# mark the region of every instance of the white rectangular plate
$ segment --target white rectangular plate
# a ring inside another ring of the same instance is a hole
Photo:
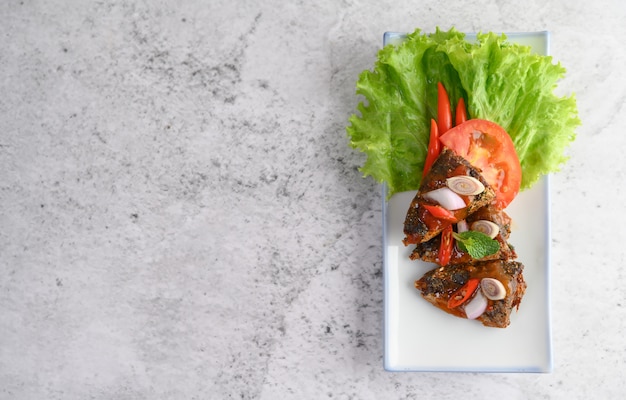
[[[443,312],[424,300],[414,286],[414,282],[435,265],[408,259],[413,246],[405,247],[402,242],[404,218],[416,191],[396,194],[383,203],[384,226],[384,305],[385,311],[384,368],[389,371],[462,371],[485,372],[552,372],[550,309],[550,222],[549,177],[544,177],[530,189],[520,193],[506,210],[513,220],[511,235],[509,241],[515,248],[519,261],[525,265],[524,276],[528,286],[518,312],[512,314],[510,326],[504,329],[484,327],[480,322],[458,318]],[[545,32],[507,34],[508,39],[513,42],[531,46],[536,53],[547,55],[549,51],[549,33]],[[401,41],[404,35],[399,33],[385,33],[384,44]],[[469,40],[476,36],[467,34]],[[386,198],[385,187],[382,199]]]

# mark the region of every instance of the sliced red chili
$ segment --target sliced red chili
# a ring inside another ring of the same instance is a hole
[[[438,126],[435,120],[431,118],[431,128],[430,132],[429,145],[423,171],[423,177],[427,174],[430,169],[432,165],[439,155],[441,151],[441,144],[439,140]]]
[[[453,232],[452,225],[448,225],[441,233],[441,239],[438,256],[440,265],[445,266],[450,262],[454,240],[453,237]]]
[[[438,84],[438,122],[439,134],[442,135],[452,127],[452,122],[451,107],[448,94],[445,88],[440,81]]]
[[[452,309],[457,307],[461,305],[471,298],[471,297],[477,289],[481,279],[474,278],[468,280],[464,285],[452,294],[448,301],[448,308]]]
[[[461,96],[457,104],[457,107],[455,113],[455,126],[457,126],[467,121],[467,113],[464,100]]]
[[[423,207],[429,212],[436,218],[442,220],[454,223],[457,222],[457,219],[453,212],[442,207],[438,205],[423,204]]]

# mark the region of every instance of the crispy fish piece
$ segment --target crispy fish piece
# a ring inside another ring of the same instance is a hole
[[[438,267],[428,272],[421,278],[415,282],[415,288],[421,291],[423,298],[440,309],[448,313],[461,318],[467,318],[465,307],[473,298],[456,307],[449,308],[449,299],[471,279],[494,278],[502,283],[506,291],[505,297],[500,300],[488,300],[486,310],[476,319],[486,326],[491,327],[506,328],[510,323],[510,317],[513,309],[518,309],[526,288],[523,273],[524,265],[518,262],[507,260],[494,260],[477,263],[450,265],[443,267]],[[480,287],[475,291],[481,291]]]
[[[426,193],[446,186],[446,179],[454,176],[467,175],[479,180],[486,187],[483,192],[474,196],[463,196],[467,207],[453,212],[457,220],[465,219],[474,212],[492,202],[495,197],[495,193],[482,176],[479,169],[474,167],[464,159],[448,149],[444,149],[424,178],[417,193],[412,201],[405,218],[404,229],[405,237],[403,241],[405,245],[423,243],[438,235],[450,223],[433,217],[423,206],[425,204],[436,205],[436,203],[424,197]]]
[[[456,244],[453,248],[450,259],[448,264],[460,264],[499,259],[509,260],[517,258],[514,248],[507,242],[510,235],[511,219],[506,212],[498,209],[492,205],[488,205],[478,210],[465,219],[470,227],[472,223],[479,220],[487,220],[496,224],[499,228],[499,232],[495,239],[500,243],[500,250],[496,253],[485,257],[479,260],[474,260],[468,253],[461,251]],[[410,256],[412,260],[420,260],[439,264],[439,249],[441,241],[441,234],[429,240],[429,241],[417,244]]]

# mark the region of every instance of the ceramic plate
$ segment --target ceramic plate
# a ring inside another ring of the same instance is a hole
[[[519,261],[525,265],[524,276],[528,286],[518,312],[513,312],[510,326],[504,329],[484,327],[480,322],[458,318],[443,312],[424,300],[413,285],[424,273],[433,268],[434,264],[409,260],[412,247],[403,246],[403,225],[405,216],[415,191],[396,194],[383,204],[384,226],[384,269],[385,315],[384,366],[387,371],[462,371],[485,372],[551,372],[552,366],[550,311],[550,219],[549,177],[544,177],[530,189],[520,193],[506,210],[513,220],[510,242],[515,246]],[[549,33],[545,32],[508,34],[509,41],[532,46],[534,52],[545,55],[549,54]],[[400,42],[405,35],[398,33],[385,33],[384,44]],[[387,196],[383,186],[383,200]],[[470,40],[476,36],[467,34]]]

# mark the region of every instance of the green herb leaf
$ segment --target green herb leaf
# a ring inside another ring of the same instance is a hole
[[[424,34],[419,29],[408,35],[401,45],[388,45],[381,49],[372,71],[361,72],[355,90],[366,100],[358,104],[356,113],[350,117],[350,125],[346,128],[352,146],[368,155],[360,170],[365,175],[386,183],[388,197],[398,192],[418,189],[428,146],[431,117],[437,119],[437,82],[442,82],[446,88],[453,107],[462,96],[466,101],[470,117],[490,120],[502,126],[512,138],[522,167],[521,190],[529,188],[544,174],[558,171],[567,158],[564,151],[575,137],[575,129],[580,123],[574,95],[562,97],[554,93],[558,81],[565,76],[565,69],[550,57],[534,54],[529,47],[513,44],[503,35],[492,33],[478,34],[475,40],[466,40],[465,35],[453,28],[447,31],[438,30],[431,34]]]
[[[500,245],[498,241],[494,239],[492,239],[484,233],[475,231],[466,231],[461,233],[454,233],[453,235],[457,242],[457,244],[461,250],[468,253],[473,259],[480,259],[496,253],[500,250]]]

